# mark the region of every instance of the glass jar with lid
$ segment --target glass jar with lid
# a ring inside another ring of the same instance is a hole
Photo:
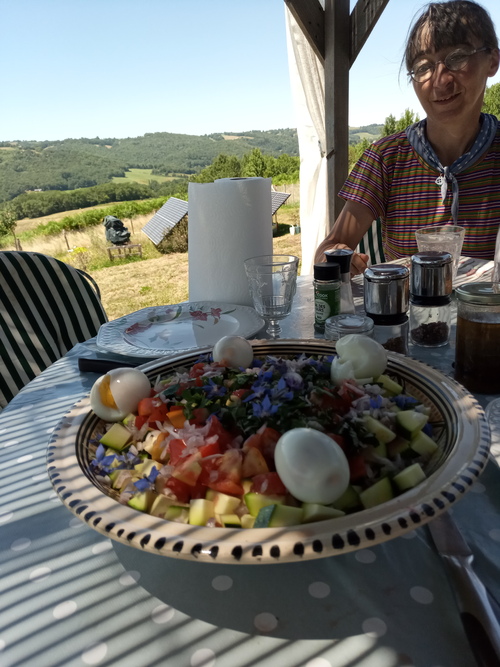
[[[328,318],[325,323],[325,338],[329,340],[335,341],[349,334],[358,334],[373,337],[373,330],[374,324],[372,319],[364,315],[358,314],[350,314],[344,313]]]
[[[457,304],[457,317],[455,371],[455,378],[471,391],[480,393],[493,394],[500,393],[500,355],[499,351],[500,331],[500,283],[483,283],[477,282],[463,285],[456,288]]]
[[[364,305],[366,314],[374,321],[373,338],[389,351],[408,355],[409,327],[408,311],[409,307],[409,269],[403,265],[386,263],[372,266],[366,269],[364,273]]]

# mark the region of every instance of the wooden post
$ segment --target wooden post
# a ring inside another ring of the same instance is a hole
[[[349,100],[349,61],[350,57],[349,0],[326,0],[325,5],[325,115],[327,158],[328,198],[328,232],[332,229],[334,223],[342,208],[344,203],[337,195],[348,174],[348,155],[349,139],[348,122]]]

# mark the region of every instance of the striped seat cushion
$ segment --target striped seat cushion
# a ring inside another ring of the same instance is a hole
[[[371,265],[386,263],[383,247],[381,223],[377,217],[373,222],[369,230],[364,236],[357,247],[356,252],[366,253],[369,256]]]
[[[33,252],[11,251],[0,251],[0,408],[5,406],[26,384],[68,351],[78,342],[82,342],[96,335],[101,325],[107,321],[106,313],[96,292],[84,275],[76,269],[52,257]]]

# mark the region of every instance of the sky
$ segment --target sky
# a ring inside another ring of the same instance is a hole
[[[287,53],[284,0],[73,0],[0,0],[0,141],[27,140],[55,140],[84,137],[119,138],[140,136],[151,131],[198,135],[296,127]],[[423,0],[391,0],[350,71],[349,125],[353,127],[384,122],[390,113],[398,119],[407,108],[424,116],[411,87],[400,67],[408,28],[415,14],[426,4]],[[500,35],[500,0],[481,0],[484,7],[488,9]],[[489,85],[500,82],[500,73],[489,80]]]

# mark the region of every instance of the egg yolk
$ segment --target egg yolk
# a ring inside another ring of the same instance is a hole
[[[111,377],[109,375],[105,375],[102,381],[99,386],[99,393],[102,404],[107,407],[114,409],[119,409],[115,402],[110,386]]]

